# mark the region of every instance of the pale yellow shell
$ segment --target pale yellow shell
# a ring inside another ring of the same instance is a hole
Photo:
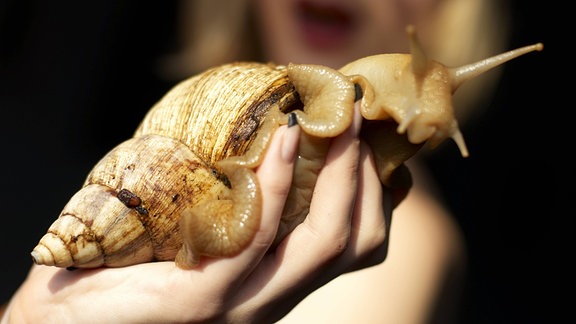
[[[229,156],[243,155],[254,140],[264,118],[272,107],[286,109],[299,102],[293,86],[287,82],[286,68],[256,63],[236,63],[215,68],[178,84],[151,109],[132,138],[119,145],[102,158],[89,173],[83,187],[64,208],[59,218],[50,228],[33,252],[37,263],[66,267],[124,266],[129,264],[157,260],[173,260],[182,245],[179,223],[180,216],[189,207],[230,196],[230,182],[215,163]],[[134,195],[141,203],[131,207],[117,197],[121,189]],[[260,98],[254,98],[254,93],[260,94]]]
[[[412,54],[383,54],[361,59],[347,65],[338,71],[320,65],[297,65],[279,66],[250,62],[239,62],[216,67],[176,85],[148,113],[132,138],[117,146],[99,161],[87,177],[83,187],[70,200],[60,215],[32,252],[34,263],[52,266],[88,268],[104,266],[115,267],[160,260],[175,260],[178,267],[191,268],[199,262],[201,256],[224,257],[238,253],[250,242],[259,225],[261,201],[259,187],[253,170],[261,161],[272,133],[291,114],[303,130],[293,182],[274,245],[306,218],[316,177],[323,164],[330,140],[350,126],[355,101],[360,100],[362,114],[367,120],[362,127],[362,136],[373,149],[382,185],[391,188],[397,185],[395,174],[404,170],[403,164],[428,140],[433,146],[447,138],[454,138],[464,156],[469,155],[452,111],[451,96],[462,82],[501,63],[528,52],[543,49],[541,44],[524,47],[461,68],[450,68],[426,58],[419,46],[412,28],[407,31],[413,43]]]
[[[293,86],[288,83],[286,68],[265,64],[239,62],[212,69],[182,82],[173,88],[148,114],[135,133],[135,138],[144,134],[155,134],[178,139],[187,146],[205,162],[211,164],[230,156],[243,155],[254,139],[254,135],[272,105],[287,107],[298,101]]]

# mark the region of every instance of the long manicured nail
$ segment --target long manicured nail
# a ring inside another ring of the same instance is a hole
[[[351,130],[350,130],[353,136],[356,137],[359,135],[363,118],[360,112],[360,101],[357,101],[354,105],[353,120],[351,126]]]
[[[281,156],[283,160],[289,163],[294,162],[295,158],[298,151],[298,145],[300,137],[300,127],[296,124],[286,128],[283,135],[281,151]]]
[[[287,122],[288,127],[292,127],[298,124],[298,122],[296,114],[292,112],[288,116],[288,124]]]
[[[358,83],[356,83],[354,84],[355,90],[355,97],[354,102],[356,102],[360,100],[363,96],[363,91],[361,87]]]

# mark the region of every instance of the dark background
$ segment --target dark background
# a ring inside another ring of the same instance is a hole
[[[78,189],[92,166],[111,148],[130,137],[146,111],[173,83],[157,77],[157,60],[174,49],[176,1],[149,2],[132,0],[68,1],[0,0],[0,135],[1,145],[0,238],[0,302],[6,302],[24,278],[31,263],[29,253],[68,200]],[[569,121],[575,106],[571,100],[574,72],[567,55],[573,36],[568,21],[561,18],[563,9],[521,0],[509,1],[513,9],[511,49],[541,41],[546,45],[543,52],[529,54],[506,64],[501,82],[485,113],[463,130],[472,157],[463,160],[454,144],[442,145],[427,161],[443,187],[442,193],[464,231],[469,253],[469,273],[462,311],[462,323],[529,323],[556,322],[568,314],[573,286],[571,258],[575,235],[573,201],[574,165],[571,158],[575,127]]]

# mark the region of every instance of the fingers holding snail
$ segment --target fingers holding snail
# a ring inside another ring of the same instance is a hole
[[[269,149],[262,163],[257,170],[257,174],[262,190],[262,216],[260,228],[249,248],[253,249],[255,254],[263,255],[270,246],[274,239],[287,197],[289,193],[294,169],[294,162],[296,157],[301,129],[297,124],[289,126],[281,126],[276,132]]]
[[[274,239],[287,196],[289,192],[293,173],[293,165],[297,151],[300,129],[297,125],[292,127],[282,126],[275,133],[263,161],[256,171],[262,194],[262,210],[259,228],[256,232],[250,244],[237,255],[227,258],[208,258],[203,260],[195,271],[182,270],[175,267],[171,268],[172,278],[169,282],[182,284],[183,282],[193,285],[197,279],[207,283],[211,292],[199,293],[199,287],[189,291],[187,295],[179,299],[184,302],[194,300],[200,296],[215,296],[214,308],[205,312],[211,316],[218,313],[235,302],[242,303],[242,298],[254,283],[247,279],[255,270]],[[223,302],[231,296],[237,296],[230,300],[228,306]]]
[[[269,248],[274,239],[290,187],[292,178],[294,161],[297,152],[300,129],[297,125],[291,127],[281,126],[275,133],[262,163],[256,171],[262,194],[262,208],[260,225],[248,247],[234,257],[221,259],[209,260],[216,271],[222,271],[222,275],[231,281],[222,280],[220,284],[225,287],[232,282],[241,282],[245,276],[250,273]]]
[[[370,147],[358,137],[362,121],[358,101],[355,106],[353,123],[347,131],[334,139],[326,159],[326,163],[319,176],[311,203],[310,212],[303,224],[295,229],[285,247],[287,255],[293,253],[302,257],[298,251],[306,251],[306,257],[314,261],[308,266],[317,268],[326,262],[338,263],[332,271],[349,271],[377,264],[385,259],[387,251],[386,242],[391,219],[385,215],[384,205],[384,196],[377,169]],[[300,244],[307,245],[304,250]],[[314,242],[312,247],[309,242]]]
[[[357,191],[360,150],[360,142],[358,135],[361,123],[361,117],[358,109],[355,109],[354,120],[350,128],[340,136],[334,138],[327,156],[325,164],[320,173],[315,187],[308,216],[281,244],[278,251],[288,263],[292,260],[296,263],[284,268],[292,271],[313,272],[330,260],[339,255],[347,248],[351,233],[351,223]]]
[[[386,226],[382,209],[382,191],[374,162],[367,145],[361,144],[358,135],[361,121],[361,117],[356,108],[354,123],[346,132],[334,139],[328,154],[325,166],[320,173],[315,189],[309,214],[303,223],[296,227],[280,244],[273,253],[266,255],[255,272],[246,282],[254,282],[252,289],[240,292],[236,297],[243,300],[249,297],[250,301],[238,306],[237,312],[247,307],[257,311],[268,300],[281,300],[286,312],[300,301],[308,294],[337,276],[341,273],[373,264],[382,258],[375,258],[374,254],[379,255],[386,237]],[[266,313],[255,315],[269,320]],[[282,309],[274,308],[280,314]]]

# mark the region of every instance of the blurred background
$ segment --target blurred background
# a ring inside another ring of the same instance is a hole
[[[0,0],[0,138],[2,142],[0,165],[1,178],[0,211],[0,303],[6,302],[24,279],[31,264],[30,252],[71,196],[78,190],[92,166],[110,149],[130,137],[147,110],[173,85],[173,81],[160,78],[157,62],[176,48],[175,31],[176,1],[153,2],[129,0],[72,1]],[[571,40],[556,41],[570,31],[560,9],[541,3],[509,0],[512,12],[510,49],[538,42],[546,44],[543,52],[532,53],[505,64],[501,81],[485,112],[462,130],[472,156],[463,160],[453,143],[442,146],[426,160],[441,184],[442,194],[464,231],[469,253],[469,270],[462,314],[462,323],[541,323],[566,318],[573,286],[572,248],[575,235],[573,203],[574,160],[568,158],[574,141],[569,112],[575,106],[568,98],[573,70],[566,55],[561,58]]]

